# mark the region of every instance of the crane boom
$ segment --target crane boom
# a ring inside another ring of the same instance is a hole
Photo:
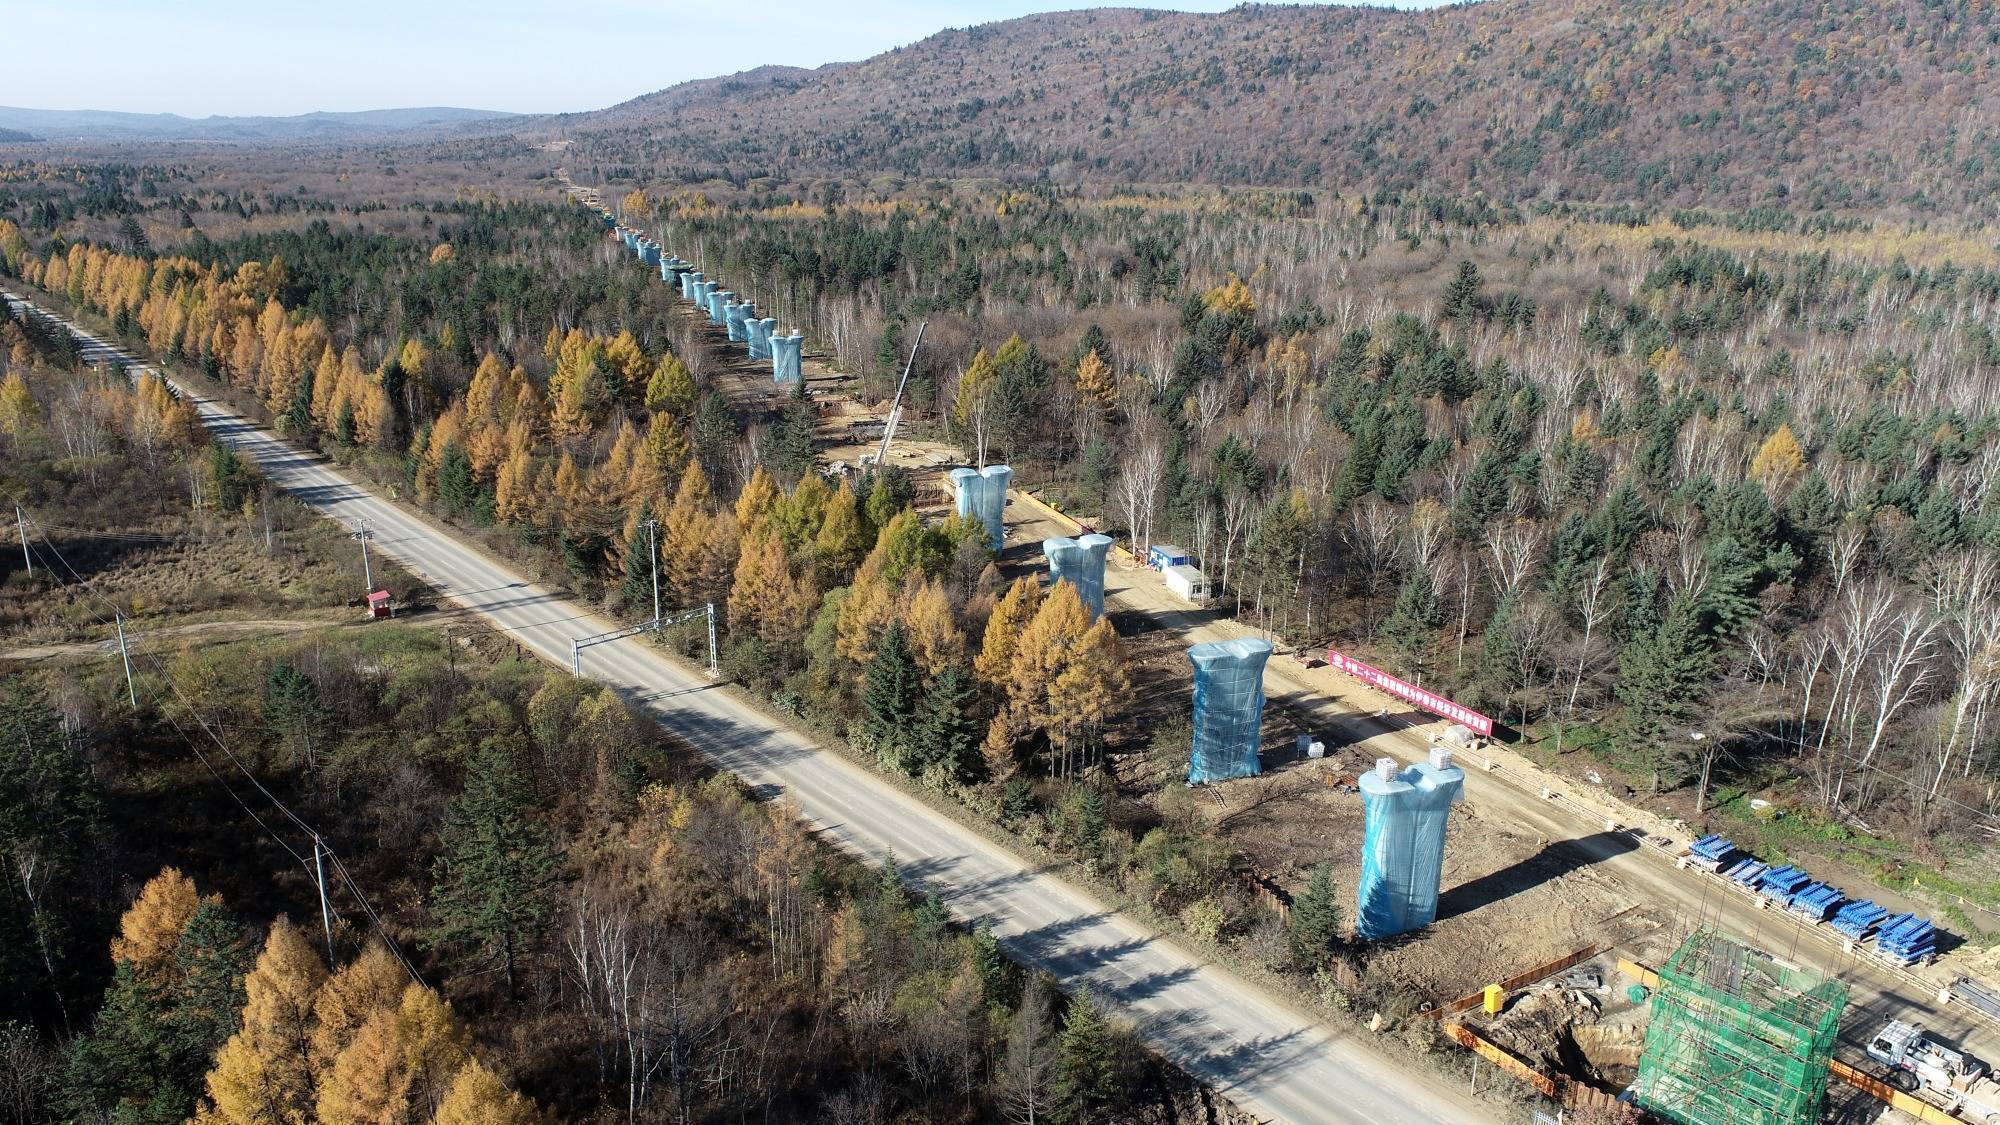
[[[927,326],[927,321],[922,321],[893,399],[891,409],[886,420],[883,438],[876,454],[875,463],[878,467],[884,464],[900,418],[900,402],[910,375]]]

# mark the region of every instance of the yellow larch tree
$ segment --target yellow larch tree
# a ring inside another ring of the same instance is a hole
[[[408,975],[387,948],[378,942],[370,942],[361,953],[326,980],[314,1000],[314,1020],[308,1042],[310,1059],[315,1073],[324,1076],[337,1056],[356,1038],[362,1026],[375,1012],[389,1010],[399,1003],[404,989],[410,982]]]
[[[402,992],[399,1004],[374,1011],[335,1058],[319,1088],[316,1110],[322,1125],[410,1125],[432,1119],[458,1073],[470,1059],[468,1034],[447,1005],[430,989],[412,982]]]
[[[340,389],[341,367],[339,355],[330,344],[322,345],[319,356],[314,366],[309,412],[314,429],[322,433],[331,433],[337,420],[335,402]]]
[[[133,904],[121,918],[119,932],[112,940],[111,953],[114,961],[130,961],[141,977],[155,977],[172,970],[174,953],[181,934],[202,901],[193,882],[175,868],[167,867],[148,881]]]
[[[666,412],[681,420],[691,417],[698,403],[699,393],[694,378],[684,362],[670,352],[660,359],[647,383],[643,403],[648,410],[656,413]]]
[[[618,379],[628,401],[636,402],[642,400],[654,368],[630,330],[621,330],[618,335],[603,345],[603,357]]]
[[[222,1046],[207,1077],[207,1096],[195,1120],[198,1125],[304,1125],[312,1120],[317,1077],[311,1045],[316,1001],[327,976],[325,967],[301,931],[282,916],[274,922],[253,971],[245,978],[245,1002],[240,1029]]]
[[[928,676],[936,676],[948,666],[964,661],[967,644],[965,634],[958,624],[956,612],[943,582],[913,573],[906,581],[905,607],[902,614],[906,637],[912,654]]]
[[[19,369],[9,373],[4,381],[0,381],[0,432],[17,441],[24,442],[41,433],[43,417],[40,406]]]
[[[736,520],[746,534],[760,525],[772,512],[782,497],[779,490],[761,464],[754,468],[751,477],[740,493],[734,508]]]
[[[1116,379],[1109,364],[1093,349],[1085,355],[1078,365],[1076,376],[1078,389],[1086,400],[1094,405],[1100,413],[1108,413],[1115,404],[1117,393]]]
[[[1804,454],[1789,424],[1782,424],[1761,445],[1751,463],[1751,474],[1775,499],[1804,471],[1806,464]]]
[[[713,549],[716,518],[708,509],[711,495],[706,477],[696,463],[683,474],[673,502],[666,515],[661,549],[663,577],[677,605],[695,605],[705,569],[704,555]]]
[[[828,501],[813,546],[814,563],[823,585],[830,587],[845,584],[863,558],[866,547],[860,506],[849,481],[843,479]]]
[[[475,1060],[460,1068],[439,1108],[431,1125],[542,1125],[548,1120],[531,1099],[508,1089],[498,1077]]]
[[[683,426],[671,413],[655,413],[650,420],[645,443],[646,460],[658,476],[663,488],[677,487],[680,476],[693,456],[693,447]]]
[[[998,698],[1005,698],[1014,657],[1023,632],[1039,611],[1043,598],[1039,579],[1025,575],[1012,583],[996,604],[987,622],[980,653],[975,662],[975,672],[980,681]]]

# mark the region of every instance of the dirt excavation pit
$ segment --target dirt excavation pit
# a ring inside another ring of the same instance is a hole
[[[1615,972],[1614,958],[1607,953],[1511,994],[1500,1014],[1489,1017],[1477,1009],[1460,1017],[1482,1036],[1543,1073],[1578,1080],[1601,1090],[1617,1091],[1629,1084],[1636,1071],[1647,1019],[1646,1004],[1633,1002],[1627,991],[1633,982]]]

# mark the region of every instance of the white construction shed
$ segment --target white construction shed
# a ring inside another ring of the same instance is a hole
[[[1197,604],[1205,603],[1209,597],[1207,581],[1202,572],[1193,566],[1183,564],[1167,567],[1163,573],[1166,586],[1185,600]]]

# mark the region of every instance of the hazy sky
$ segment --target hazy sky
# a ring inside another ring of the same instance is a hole
[[[862,58],[941,30],[1042,11],[1098,5],[1054,0],[872,0],[863,4],[831,0],[597,0],[591,3],[525,0],[0,0],[0,27],[14,46],[0,72],[0,106],[241,115],[439,105],[531,112],[596,109],[688,79],[716,76],[768,63],[808,66]],[[1233,6],[1236,0],[1193,0],[1140,6],[1213,11]],[[1399,7],[1434,7],[1444,0],[1401,0]]]

